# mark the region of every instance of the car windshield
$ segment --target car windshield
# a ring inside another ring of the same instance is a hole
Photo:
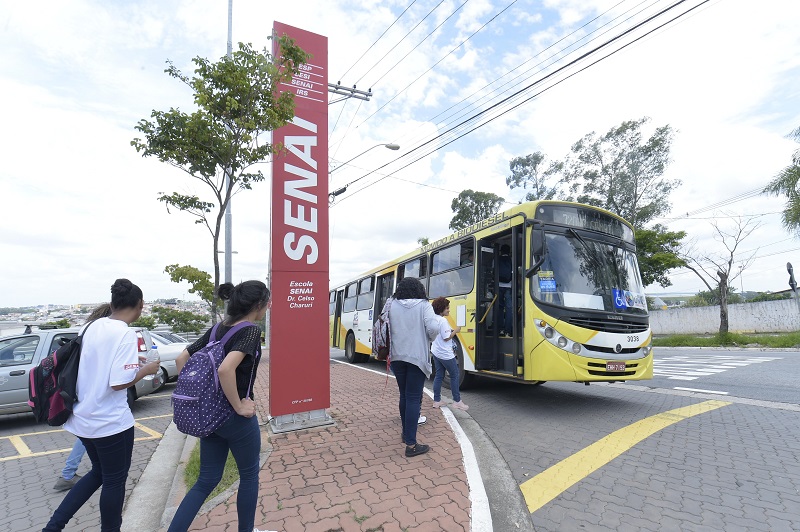
[[[532,289],[533,297],[541,301],[571,308],[635,314],[647,314],[647,306],[636,257],[634,253],[619,245],[592,239],[573,229],[568,229],[566,233],[557,234],[551,233],[546,234],[546,254],[540,269],[533,278]]]

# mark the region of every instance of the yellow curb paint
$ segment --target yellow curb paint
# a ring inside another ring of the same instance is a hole
[[[558,463],[520,485],[521,490],[531,513],[536,511],[576,483],[653,434],[675,423],[731,404],[723,401],[711,400],[700,403],[664,412],[639,421],[616,431]]]
[[[17,436],[9,436],[9,441],[16,449],[20,456],[28,456],[32,454],[30,449],[23,441],[21,437]]]

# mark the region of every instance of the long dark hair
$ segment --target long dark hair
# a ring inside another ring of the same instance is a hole
[[[111,288],[111,308],[114,310],[119,310],[138,307],[143,300],[143,294],[140,288],[127,279],[122,278],[115,281]]]
[[[393,298],[398,300],[405,299],[427,299],[424,286],[419,279],[411,277],[407,277],[398,282]]]
[[[112,312],[111,304],[107,303],[104,303],[94,309],[91,313],[86,320],[86,324],[97,319],[110,316]]]
[[[257,308],[261,308],[269,302],[270,296],[270,291],[262,281],[254,280],[249,280],[241,283],[235,286],[231,283],[225,283],[219,286],[217,294],[223,301],[229,301],[226,308],[227,320],[228,324],[238,321],[250,313]]]

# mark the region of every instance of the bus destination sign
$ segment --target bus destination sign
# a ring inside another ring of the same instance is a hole
[[[536,213],[536,219],[546,222],[577,228],[600,232],[618,237],[629,243],[634,243],[633,230],[619,220],[599,211],[589,208],[576,207],[563,205],[551,205],[545,204],[538,207]]]

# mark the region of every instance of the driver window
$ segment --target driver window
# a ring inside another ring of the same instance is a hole
[[[31,364],[37,347],[40,340],[39,336],[26,336],[7,339],[0,341],[0,365],[5,366]]]

